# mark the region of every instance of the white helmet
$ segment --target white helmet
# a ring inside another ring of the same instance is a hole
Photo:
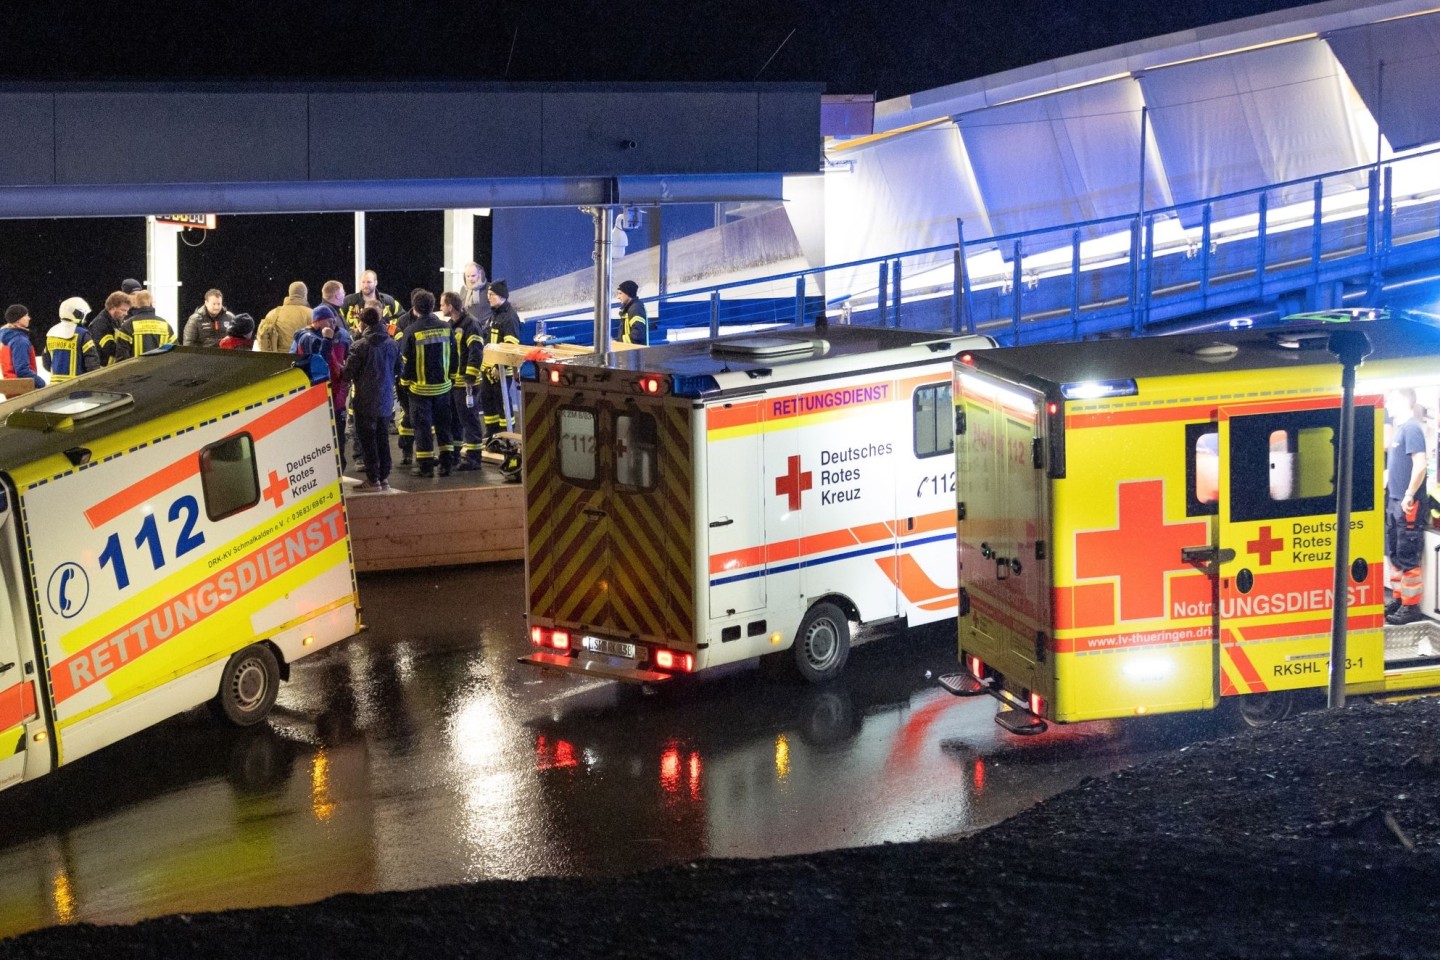
[[[63,301],[59,308],[59,319],[63,321],[73,321],[82,324],[91,311],[88,302],[79,296],[74,296]]]

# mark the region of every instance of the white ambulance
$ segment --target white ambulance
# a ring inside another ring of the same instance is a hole
[[[324,370],[297,369],[287,355],[175,348],[148,354],[0,404],[0,737],[0,788],[39,776],[206,700],[232,722],[247,726],[264,718],[292,662],[358,631],[358,602]]]
[[[949,369],[958,353],[992,346],[990,339],[839,325],[821,334],[795,330],[675,343],[633,351],[529,362],[522,368],[529,622],[534,649],[523,663],[646,683],[793,648],[799,672],[817,683],[839,674],[848,657],[853,625],[895,620],[913,625],[955,616],[953,409]]]

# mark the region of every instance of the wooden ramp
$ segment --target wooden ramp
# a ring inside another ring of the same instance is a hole
[[[393,489],[390,493],[357,492],[356,486],[365,476],[352,465],[347,468],[343,485],[357,571],[366,572],[518,560],[524,558],[525,508],[523,485],[505,482],[498,469],[488,464],[479,472],[457,472],[446,478],[424,479],[409,476],[410,467],[400,467],[397,447],[390,479]]]

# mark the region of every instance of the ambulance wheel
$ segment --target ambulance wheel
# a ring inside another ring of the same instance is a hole
[[[1234,698],[1234,708],[1236,717],[1245,727],[1258,729],[1266,727],[1287,719],[1295,711],[1296,699],[1294,691],[1288,690],[1255,695],[1245,695]]]
[[[811,607],[801,624],[794,643],[795,660],[800,673],[810,683],[828,682],[840,674],[848,658],[850,644],[849,621],[844,612],[832,603],[821,602]]]
[[[227,663],[222,676],[220,688],[211,706],[219,717],[237,726],[246,727],[263,721],[276,700],[280,679],[279,668],[273,652],[264,644],[252,644],[233,655]]]

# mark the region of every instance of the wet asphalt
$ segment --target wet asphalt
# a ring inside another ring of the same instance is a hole
[[[1019,739],[995,726],[991,700],[958,700],[935,687],[934,676],[954,670],[953,623],[859,645],[839,682],[810,687],[786,670],[744,666],[648,690],[526,668],[521,563],[362,576],[365,633],[297,664],[269,723],[246,732],[222,727],[201,707],[34,782],[0,793],[0,937],[72,922],[125,923],[165,914],[309,902],[342,892],[397,890],[492,878],[617,874],[704,857],[760,857],[962,834],[987,827],[1089,776],[1111,771],[1173,744],[1137,734],[1135,725],[1088,724],[1056,729],[1041,738]]]

